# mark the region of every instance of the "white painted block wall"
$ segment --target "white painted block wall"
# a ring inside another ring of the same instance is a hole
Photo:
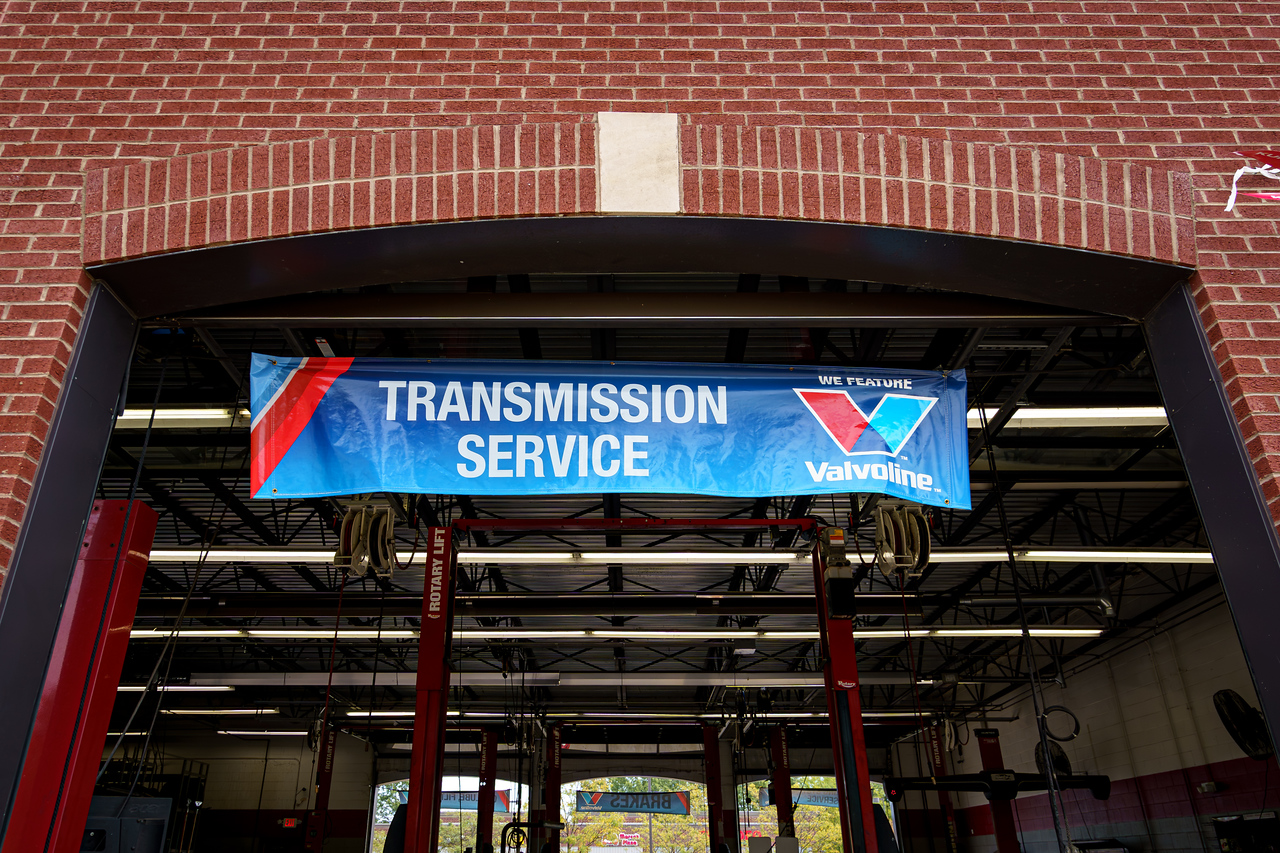
[[[210,765],[204,807],[210,809],[305,809],[308,803],[306,790],[313,775],[313,762],[318,759],[302,737],[282,737],[244,740],[229,736],[211,736],[198,739],[169,741],[164,747],[165,754],[172,758],[197,760]],[[338,735],[334,779],[330,799],[330,809],[368,809],[373,776],[373,756],[364,742],[347,735]]]
[[[1243,755],[1222,726],[1213,704],[1213,694],[1220,689],[1234,689],[1256,707],[1257,699],[1227,606],[1223,604],[1194,620],[1178,625],[1068,678],[1065,685],[1044,684],[1044,705],[1066,705],[1080,719],[1081,736],[1062,745],[1076,773],[1106,774],[1118,780],[1238,758]],[[1018,715],[1018,722],[992,724],[998,731],[1007,768],[1034,773],[1034,749],[1038,737],[1029,695],[998,715]],[[956,772],[975,772],[982,768],[975,741],[959,755],[951,753]],[[966,794],[963,805],[985,801]]]

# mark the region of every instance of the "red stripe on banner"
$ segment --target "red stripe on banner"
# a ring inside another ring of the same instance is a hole
[[[852,403],[846,393],[841,391],[797,391],[820,421],[845,451],[851,450],[868,425],[867,421]]]
[[[1280,151],[1259,150],[1236,151],[1236,155],[1248,157],[1256,160],[1268,167],[1280,169]]]
[[[267,480],[309,422],[327,392],[336,380],[350,368],[353,362],[352,358],[314,358],[309,360],[291,376],[283,390],[251,430],[251,492],[257,498]]]
[[[1243,192],[1240,194],[1266,200],[1280,200],[1280,192],[1261,193],[1247,192]]]

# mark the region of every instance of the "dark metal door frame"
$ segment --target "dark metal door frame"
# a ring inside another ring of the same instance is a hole
[[[1158,384],[1210,546],[1236,629],[1274,744],[1280,725],[1280,624],[1276,611],[1280,600],[1280,543],[1254,468],[1247,451],[1188,285],[1179,285],[1145,320],[1144,329]]]
[[[6,578],[0,591],[0,649],[7,650],[0,671],[0,733],[0,803],[5,804],[0,833],[8,826],[19,776],[25,759],[68,588],[71,581],[117,411],[122,405],[126,378],[139,323],[107,288],[98,286],[91,292],[42,455]]]

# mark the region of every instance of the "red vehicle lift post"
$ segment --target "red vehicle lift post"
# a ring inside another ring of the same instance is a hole
[[[138,600],[158,520],[156,512],[142,501],[100,500],[93,505],[58,628],[8,829],[4,838],[3,853],[23,853],[46,850],[52,853],[76,853],[81,845]]]
[[[426,572],[419,640],[419,657],[416,686],[417,693],[410,772],[410,786],[406,825],[405,853],[436,853],[438,842],[449,681],[449,646],[451,635],[456,568],[451,527],[432,527],[427,530],[425,557]]]
[[[855,644],[852,619],[829,618],[824,580],[825,566],[820,547],[812,552],[820,637],[820,653],[823,661],[836,783],[839,798],[844,850],[848,853],[878,853],[869,770],[863,727]]]

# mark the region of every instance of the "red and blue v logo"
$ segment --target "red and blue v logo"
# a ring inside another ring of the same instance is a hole
[[[603,795],[603,792],[597,792],[593,793],[590,793],[587,795],[591,805],[597,805],[600,801]]]
[[[883,396],[869,414],[865,413],[846,391],[822,389],[793,389],[835,443],[848,455],[876,455],[895,456],[908,441],[937,402],[936,398],[891,393]]]
[[[328,390],[339,377],[350,369],[354,358],[304,358],[288,375],[262,407],[255,413],[251,426],[251,494],[255,497],[272,497],[259,493],[270,476],[308,424]]]

